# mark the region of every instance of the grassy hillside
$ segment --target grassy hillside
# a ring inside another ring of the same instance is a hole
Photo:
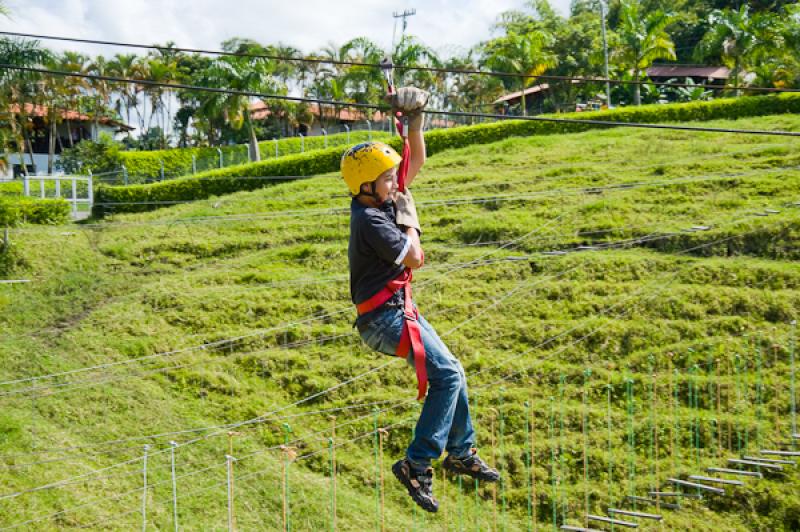
[[[384,477],[386,530],[438,528],[528,530],[529,494],[535,491],[534,513],[541,528],[556,522],[581,523],[586,496],[592,513],[625,506],[625,495],[642,496],[671,477],[702,473],[736,455],[785,446],[789,439],[791,325],[800,303],[800,196],[800,141],[795,139],[622,129],[506,141],[445,152],[430,158],[414,189],[423,224],[427,266],[416,275],[415,293],[421,309],[467,369],[482,453],[501,467],[506,480],[494,490],[436,476],[442,510],[435,517],[416,510],[388,471],[408,443],[415,413],[414,376],[401,361],[369,352],[354,332],[347,281],[348,200],[338,177],[328,175],[81,226],[23,227],[11,231],[11,245],[0,262],[4,278],[32,281],[0,287],[0,530],[129,529],[141,526],[143,446],[149,444],[147,513],[150,529],[172,527],[171,441],[175,441],[179,522],[187,530],[226,529],[226,453],[235,456],[235,516],[239,530],[281,530],[283,481],[288,478],[288,513],[293,530],[331,529],[330,416],[336,415],[337,526],[341,531],[374,529],[378,506],[374,484]],[[685,498],[681,512],[662,511],[667,530],[788,530],[800,528],[797,471],[791,468],[703,501]],[[799,131],[800,117],[786,115],[710,125]],[[376,471],[375,425],[384,427],[383,466]],[[528,449],[532,442],[533,486],[528,483]],[[642,520],[642,530],[661,527]]]

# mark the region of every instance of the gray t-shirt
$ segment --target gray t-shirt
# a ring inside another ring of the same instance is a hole
[[[361,204],[354,198],[351,203],[350,237],[348,251],[350,271],[350,285],[352,301],[356,304],[364,302],[381,290],[388,282],[402,273],[405,267],[402,263],[411,245],[410,239],[397,227],[394,203],[390,200],[385,202],[379,207],[368,207]]]

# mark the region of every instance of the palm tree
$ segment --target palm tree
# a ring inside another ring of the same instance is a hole
[[[345,70],[346,85],[349,89],[348,94],[353,101],[361,103],[376,102],[385,91],[382,73],[377,69],[369,67],[351,66]],[[380,48],[376,43],[365,37],[357,37],[345,43],[342,47],[342,53],[353,61],[361,63],[379,63],[385,55],[385,51]]]
[[[148,131],[154,117],[161,132],[160,144],[162,149],[166,148],[166,140],[167,116],[170,111],[168,104],[170,100],[168,90],[162,86],[156,86],[150,85],[145,88],[145,92],[147,93],[151,106],[150,122],[148,122]],[[147,60],[148,72],[148,79],[163,84],[167,84],[173,81],[176,75],[176,64],[170,58],[152,57]]]
[[[27,174],[23,153],[32,147],[28,133],[29,123],[27,105],[34,103],[38,91],[36,86],[40,81],[39,74],[6,69],[0,72],[0,109],[6,109],[3,114],[7,117],[10,133],[10,139],[14,144],[19,158],[23,173]],[[39,41],[7,39],[0,39],[0,63],[25,67],[44,64],[50,59],[50,53],[41,47]],[[33,152],[29,150],[31,165],[33,165]],[[4,146],[5,152],[9,146]]]
[[[106,114],[111,102],[111,97],[114,91],[112,83],[106,80],[93,78],[88,82],[94,93],[92,115],[94,123],[94,129],[92,133],[92,141],[99,141],[99,125],[101,116]],[[88,68],[91,74],[98,76],[107,76],[111,74],[108,60],[103,56],[97,56],[91,63]]]
[[[235,90],[247,92],[271,92],[275,90],[275,82],[270,78],[271,70],[270,64],[266,60],[229,56],[216,59],[203,75],[203,81],[206,86],[226,87]],[[240,94],[206,94],[202,96],[203,102],[201,108],[206,115],[223,114],[233,129],[240,129],[246,125],[249,133],[249,155],[251,161],[260,161],[260,153],[250,110],[251,98]]]
[[[57,68],[63,71],[82,74],[88,74],[90,70],[91,59],[87,56],[80,53],[67,51],[57,58]],[[89,89],[89,84],[87,80],[83,78],[71,78],[69,83],[65,84],[64,89],[64,103],[65,107],[71,110],[78,110],[81,97]],[[71,126],[68,115],[65,119],[67,125],[69,148],[74,147],[74,141]]]
[[[442,67],[442,61],[434,50],[412,35],[407,35],[397,43],[391,57],[395,65],[433,67]],[[427,71],[395,69],[395,83],[398,87],[409,84],[431,91],[437,88],[439,80],[436,74]]]
[[[116,88],[117,96],[115,104],[115,109],[120,116],[125,116],[127,125],[131,123],[131,110],[136,107],[138,99],[136,86],[128,83],[124,83]],[[137,56],[134,54],[116,54],[109,63],[109,70],[114,76],[131,79],[136,77],[138,73]],[[130,130],[127,135],[130,139]]]
[[[619,41],[613,57],[618,65],[622,70],[630,72],[634,81],[642,81],[644,72],[658,59],[676,60],[675,45],[666,29],[677,19],[673,16],[659,9],[643,14],[641,7],[640,0],[623,0],[620,5],[619,22],[615,31]],[[634,87],[634,105],[641,105],[641,86],[637,83]]]
[[[537,77],[557,63],[557,59],[547,49],[552,40],[552,36],[542,29],[519,34],[511,33],[484,43],[481,50],[483,57],[482,66],[495,70],[521,74],[522,102],[522,115],[527,117],[527,107],[525,93],[525,88],[534,83]],[[512,78],[506,78],[510,84]]]
[[[714,56],[721,57],[722,61],[732,69],[732,83],[738,87],[742,82],[742,75],[746,69],[759,64],[761,59],[770,59],[773,51],[781,48],[780,44],[781,38],[779,34],[777,21],[774,15],[763,13],[751,13],[749,7],[745,4],[739,10],[727,9],[713,11],[710,16],[710,27],[697,49],[697,56],[704,60]]]
[[[443,107],[447,109],[467,111],[481,111],[483,107],[490,104],[503,94],[504,89],[500,78],[493,76],[478,76],[467,74],[450,74],[448,85],[445,89]],[[475,57],[480,50],[473,49],[460,56],[450,58],[445,64],[448,69],[463,70],[477,70]],[[474,117],[470,123],[474,123]]]

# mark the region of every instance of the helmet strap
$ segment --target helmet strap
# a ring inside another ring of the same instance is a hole
[[[369,192],[364,192],[360,191],[355,197],[358,198],[358,196],[365,196],[371,198],[375,202],[377,207],[379,207],[384,203],[380,199],[376,192],[375,187],[375,181],[373,181],[368,183],[369,188]]]

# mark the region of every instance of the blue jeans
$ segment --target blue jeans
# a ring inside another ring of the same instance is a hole
[[[476,441],[469,411],[466,377],[462,365],[451,353],[428,322],[420,315],[419,320],[425,349],[429,388],[415,431],[414,439],[407,450],[407,458],[415,467],[428,467],[433,459],[439,458],[444,450],[458,458],[467,456]],[[395,355],[403,327],[404,318],[402,308],[386,308],[375,311],[376,315],[365,327],[360,336],[370,348],[388,355]],[[414,358],[412,352],[407,358],[408,365],[414,368]]]

